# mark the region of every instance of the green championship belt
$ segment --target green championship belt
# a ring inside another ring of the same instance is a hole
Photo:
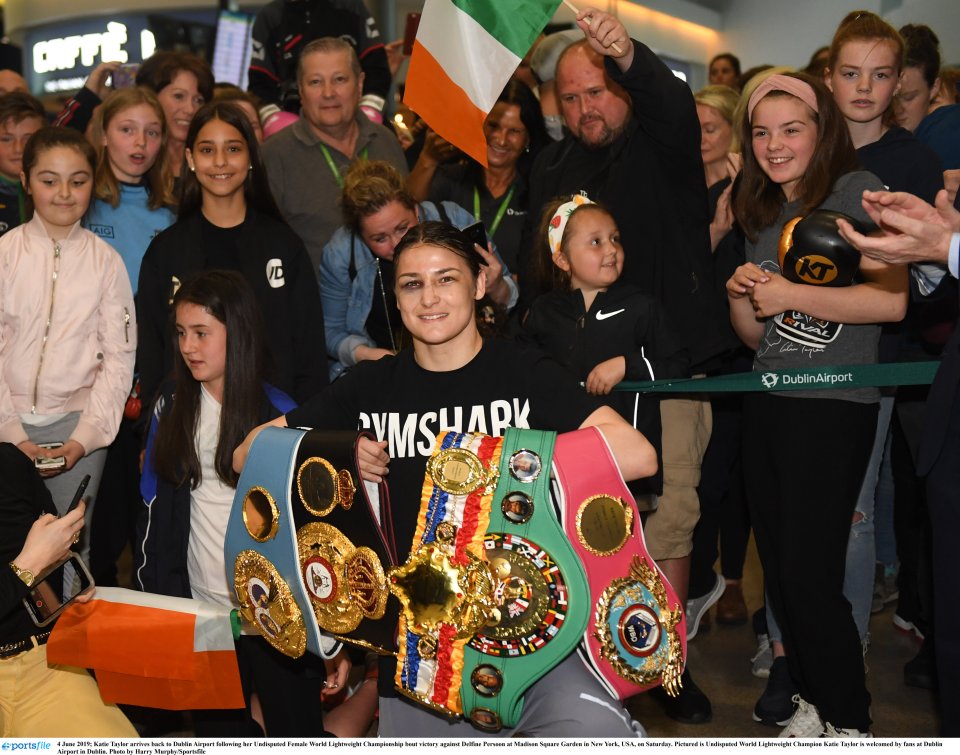
[[[391,589],[403,603],[396,683],[398,691],[433,709],[450,714],[463,714],[478,728],[490,731],[516,726],[522,711],[524,691],[573,652],[585,630],[590,612],[589,590],[582,567],[555,516],[550,497],[550,476],[555,433],[510,428],[503,439],[449,432],[441,435],[427,468],[418,528],[408,564],[391,572]]]

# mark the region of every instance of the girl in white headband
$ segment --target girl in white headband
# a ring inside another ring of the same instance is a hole
[[[666,321],[666,315],[658,301],[640,291],[639,287],[618,281],[624,266],[624,252],[615,220],[607,210],[581,194],[552,201],[543,212],[537,259],[544,287],[552,290],[534,300],[526,320],[522,338],[533,342],[577,375],[589,394],[608,395],[607,402],[646,436],[659,452],[661,443],[659,400],[634,393],[611,392],[618,382],[685,376],[689,374],[689,358]],[[653,477],[630,484],[636,496],[660,494],[663,480],[659,473]]]

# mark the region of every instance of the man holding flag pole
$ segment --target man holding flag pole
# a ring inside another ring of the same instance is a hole
[[[556,90],[569,135],[540,152],[529,179],[528,222],[520,246],[521,311],[538,295],[533,240],[541,208],[554,198],[582,192],[607,206],[617,223],[624,251],[623,279],[661,303],[697,375],[718,368],[718,357],[735,346],[722,299],[717,296],[710,248],[708,206],[700,147],[701,132],[692,91],[644,43],[630,39],[617,17],[585,7],[577,13],[577,24],[586,38],[567,47],[556,67]],[[661,401],[663,490],[656,510],[648,515],[643,527],[650,552],[682,600],[687,603],[693,531],[701,513],[698,492],[702,460],[712,432],[710,402],[697,395],[678,396]],[[686,669],[679,697],[671,698],[658,693],[669,717],[686,724],[706,724],[713,716],[710,702]]]

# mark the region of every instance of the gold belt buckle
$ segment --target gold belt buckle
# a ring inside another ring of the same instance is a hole
[[[427,463],[427,472],[437,487],[451,495],[466,495],[489,485],[491,481],[497,478],[498,471],[494,465],[488,470],[478,456],[470,450],[463,448],[450,448],[431,456]]]
[[[466,550],[467,564],[455,565],[451,560],[456,528],[447,522],[437,529],[437,541],[423,545],[403,566],[391,570],[389,580],[390,591],[400,600],[408,627],[421,636],[421,643],[428,652],[419,651],[425,657],[430,658],[428,634],[434,636],[442,623],[455,627],[456,639],[469,639],[486,623],[499,621],[500,615],[495,597],[497,581],[487,562]]]

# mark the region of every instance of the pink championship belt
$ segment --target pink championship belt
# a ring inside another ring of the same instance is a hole
[[[582,644],[586,663],[611,693],[621,700],[661,684],[670,695],[678,695],[686,653],[686,622],[677,594],[647,552],[637,507],[601,432],[592,427],[558,435],[553,460],[560,491],[560,508],[564,529],[584,567],[595,611],[592,621],[588,623]]]

